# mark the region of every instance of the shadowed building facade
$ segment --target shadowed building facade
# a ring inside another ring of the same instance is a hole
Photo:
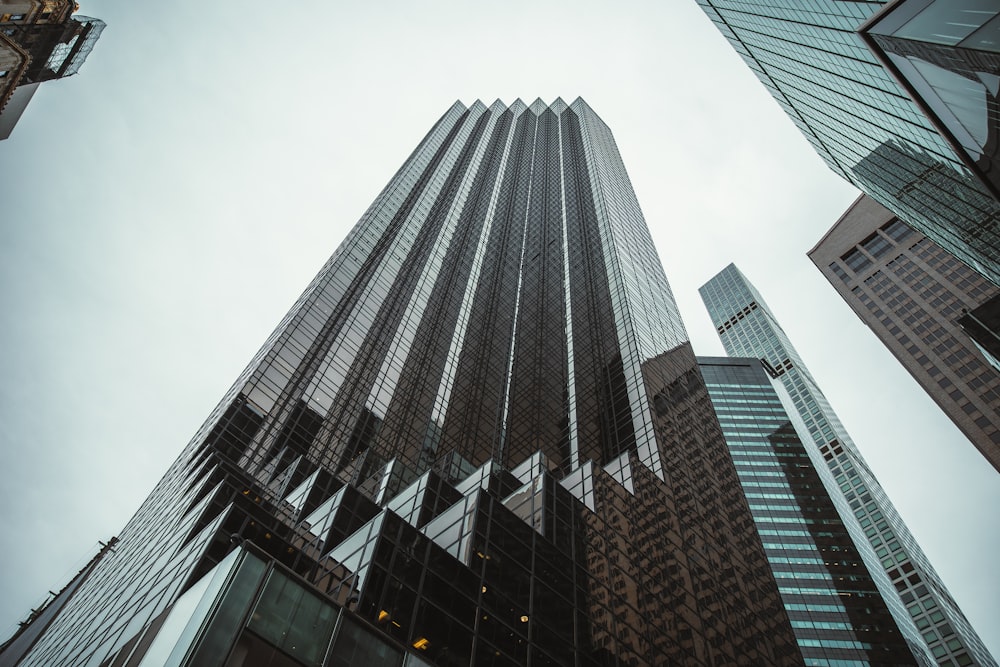
[[[756,289],[734,265],[731,264],[700,288],[701,296],[727,353],[760,359],[786,390],[793,410],[797,413],[811,440],[805,443],[813,460],[825,462],[834,483],[827,488],[839,506],[847,505],[847,517],[853,516],[879,561],[870,568],[881,567],[893,585],[889,587],[885,578],[876,577],[885,600],[902,631],[940,665],[981,665],[993,667],[997,664],[963,614],[894,507],[773,314]]]
[[[997,98],[1000,75],[1000,11],[994,2],[974,0],[924,0],[848,2],[840,0],[696,0],[710,18],[830,168],[991,281],[1000,285],[1000,188],[995,167],[1000,114]]]
[[[896,662],[908,658],[910,651],[875,583],[875,578],[883,579],[883,589],[891,586],[841,493],[831,497],[825,487],[835,485],[824,461],[814,462],[781,401],[774,385],[758,358],[698,357],[699,366],[721,425],[742,486],[806,665],[877,664]]]
[[[808,253],[811,259],[853,310],[996,469],[1000,471],[1000,371],[991,364],[988,349],[966,334],[962,327],[963,313],[989,307],[986,303],[1000,295],[1000,289],[920,233],[908,228],[895,215],[868,197],[862,195]],[[991,338],[987,326],[984,341]]]
[[[98,666],[222,664],[249,667],[348,665],[799,665],[804,664],[687,336],[611,133],[586,102],[453,105],[424,138],[303,294],[118,537],[112,553],[97,561],[36,639],[29,626],[0,655],[0,664]],[[908,655],[891,664],[915,664]]]

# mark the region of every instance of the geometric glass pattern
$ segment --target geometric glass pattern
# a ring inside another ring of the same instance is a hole
[[[0,657],[23,665],[126,666],[157,664],[304,665],[564,665],[741,664],[802,665],[801,655],[671,292],[611,132],[583,100],[452,105],[414,150],[232,386],[107,552],[15,637]]]
[[[830,168],[992,282],[1000,284],[1000,202],[979,177],[982,167],[974,173],[892,74],[869,49],[857,31],[887,4],[882,0],[851,2],[840,0],[697,0],[700,6]],[[949,84],[941,83],[935,88],[941,95],[960,87],[981,89],[977,103],[960,91],[953,96],[955,107],[981,106],[966,113],[975,116],[975,127],[997,117],[995,55],[983,53],[993,64],[967,66],[948,54],[933,60],[961,70]],[[996,11],[994,2],[943,0],[919,20],[954,24],[950,10],[968,10],[968,19],[957,19],[961,23],[992,18]],[[987,160],[996,141],[996,132],[976,132],[990,135],[980,152]],[[889,4],[919,8],[933,3],[920,1]],[[986,25],[996,31],[996,19]]]

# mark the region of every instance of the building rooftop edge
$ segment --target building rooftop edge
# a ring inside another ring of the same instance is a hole
[[[471,104],[467,105],[460,99],[456,100],[455,104],[470,109],[477,104],[481,104],[488,109],[492,108],[498,104],[502,105],[507,109],[511,109],[515,107],[519,107],[523,110],[530,110],[534,112],[535,108],[540,106],[544,109],[556,111],[555,107],[562,107],[562,111],[578,104],[582,104],[588,107],[590,106],[581,96],[577,96],[572,103],[567,103],[562,96],[558,96],[551,101],[547,103],[540,97],[536,97],[534,101],[529,104],[524,102],[523,98],[519,97],[509,104],[505,102],[500,98],[496,98],[492,103],[488,104],[481,98],[476,98]]]
[[[816,251],[841,223],[845,218],[851,214],[868,195],[862,192],[837,219],[833,224],[814,245],[811,249],[806,252],[806,255],[812,258],[812,254]]]
[[[760,364],[760,359],[754,357],[734,356],[710,356],[696,355],[696,360],[699,365],[749,365]]]

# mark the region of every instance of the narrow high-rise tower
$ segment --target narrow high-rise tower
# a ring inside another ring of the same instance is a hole
[[[776,319],[756,289],[733,264],[731,264],[700,288],[701,296],[728,354],[761,359],[784,386],[812,441],[805,444],[813,449],[814,459],[825,461],[835,483],[830,494],[840,494],[868,540],[893,584],[893,588],[883,587],[883,594],[904,632],[910,626],[908,616],[921,634],[916,638],[941,665],[997,665],[957,605],[890,501]]]
[[[243,666],[402,665],[797,665],[804,664],[664,273],[610,130],[584,102],[538,102],[453,105],[412,153],[251,362],[113,544],[5,647],[0,662],[50,666],[221,665]],[[911,656],[896,653],[892,664],[913,664]]]

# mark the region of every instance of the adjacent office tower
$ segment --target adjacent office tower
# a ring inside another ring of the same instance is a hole
[[[693,353],[613,137],[585,102],[453,105],[433,127],[290,311],[104,556],[57,598],[58,614],[39,613],[0,656],[27,665],[419,665],[795,665],[803,662]],[[892,664],[914,664],[891,645]]]
[[[841,0],[812,0],[802,3],[773,0],[698,0],[700,5],[822,157],[833,170],[994,283],[1000,285],[1000,206],[997,187],[988,185],[982,167],[995,152],[998,135],[997,91],[1000,9],[995,3],[942,0],[845,2]],[[908,89],[929,102],[955,131],[942,133],[907,93]],[[858,32],[864,23],[872,42],[897,72],[906,71],[911,81],[903,86],[865,44]]]
[[[101,20],[80,16],[72,16],[78,4],[69,0],[4,0],[0,5],[0,140],[7,139],[40,83],[73,75],[78,71],[89,54],[105,26]]]
[[[698,357],[699,366],[721,425],[742,485],[806,665],[872,664],[904,660],[910,652],[886,604],[901,604],[894,596],[884,599],[872,578],[882,578],[882,589],[892,589],[875,554],[856,521],[844,522],[841,516],[852,517],[841,493],[831,497],[825,486],[834,486],[831,475],[822,460],[815,466],[759,359]],[[907,623],[904,630],[915,654],[923,656],[922,641],[913,623]],[[927,654],[924,664],[934,664]],[[900,608],[896,616],[906,616]]]
[[[782,383],[812,440],[808,445],[814,460],[824,460],[835,481],[830,494],[841,494],[876,553],[895,590],[883,590],[884,596],[898,595],[898,601],[889,602],[889,609],[898,614],[903,608],[920,631],[928,649],[940,665],[997,665],[952,598],[877,481],[774,316],[753,285],[731,264],[700,288],[700,293],[728,354],[759,358]],[[900,627],[905,629],[907,620],[897,616]]]
[[[926,237],[904,225],[894,214],[866,196],[861,196],[808,254],[843,298],[994,467],[1000,470],[1000,371],[989,363],[977,343],[964,332],[959,322],[963,315],[1000,294],[1000,290]]]

